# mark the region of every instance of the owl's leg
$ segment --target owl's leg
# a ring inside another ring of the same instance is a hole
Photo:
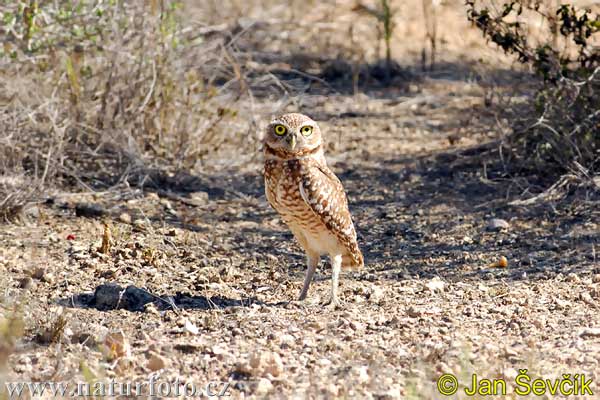
[[[313,254],[307,253],[307,272],[305,278],[304,284],[299,297],[299,300],[303,300],[306,298],[309,287],[314,275],[317,266],[319,262],[319,254]]]
[[[331,296],[329,304],[332,307],[337,307],[340,303],[338,295],[339,277],[341,269],[342,261],[342,256],[343,255],[340,254],[331,256],[332,272],[332,283]]]

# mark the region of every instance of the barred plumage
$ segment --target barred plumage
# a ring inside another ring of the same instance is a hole
[[[305,298],[320,256],[327,253],[330,257],[333,271],[331,303],[336,305],[339,271],[341,267],[362,267],[364,263],[362,254],[357,243],[357,237],[349,210],[346,196],[341,182],[327,166],[323,151],[321,133],[317,123],[303,114],[287,114],[273,120],[268,126],[264,142],[265,160],[265,190],[268,201],[281,216],[307,254],[308,270],[300,296],[301,300]]]

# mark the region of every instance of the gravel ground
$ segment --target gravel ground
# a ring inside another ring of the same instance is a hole
[[[55,192],[51,201],[30,210],[27,224],[3,226],[0,232],[0,311],[6,320],[0,326],[0,377],[8,381],[103,382],[165,382],[196,383],[196,389],[226,390],[232,398],[440,398],[435,382],[444,373],[456,374],[461,388],[453,398],[469,398],[462,389],[475,373],[481,378],[506,379],[508,393],[495,398],[517,398],[514,381],[520,369],[527,369],[530,377],[560,378],[565,374],[585,374],[597,399],[600,391],[600,263],[596,254],[600,242],[597,203],[581,197],[526,206],[507,205],[523,189],[510,180],[490,177],[483,160],[464,157],[462,150],[492,137],[496,116],[484,106],[484,91],[476,84],[438,76],[418,82],[397,101],[379,95],[308,97],[303,111],[322,122],[330,163],[346,186],[367,268],[341,276],[342,308],[333,310],[323,307],[330,290],[329,262],[322,262],[305,303],[294,301],[302,285],[305,258],[276,213],[268,206],[263,193],[260,157],[244,166],[196,174],[169,176],[159,190],[122,187],[95,194]]]

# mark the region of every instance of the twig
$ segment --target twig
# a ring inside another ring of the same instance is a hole
[[[154,60],[152,60],[152,69],[153,77],[150,88],[141,105],[138,109],[138,112],[142,112],[148,103],[154,91],[157,78],[156,65]]]

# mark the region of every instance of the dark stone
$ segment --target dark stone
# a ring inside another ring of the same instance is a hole
[[[106,213],[103,207],[97,204],[89,203],[78,203],[75,207],[75,212],[76,216],[80,217],[95,218],[101,217]]]
[[[124,288],[118,284],[111,283],[98,286],[95,291],[92,301],[92,305],[98,309],[102,310],[119,309],[126,309],[132,311],[142,311],[145,305],[154,301],[154,297],[147,291],[131,285],[126,288]]]

